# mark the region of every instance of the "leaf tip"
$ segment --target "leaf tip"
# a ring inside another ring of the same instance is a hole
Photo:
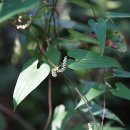
[[[13,112],[15,112],[16,108],[18,105],[15,99],[13,99]]]

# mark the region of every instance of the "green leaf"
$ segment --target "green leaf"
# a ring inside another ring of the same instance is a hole
[[[68,63],[68,67],[75,70],[80,70],[89,69],[96,68],[115,67],[119,68],[121,67],[118,62],[114,59],[107,56],[99,56],[98,54],[88,51],[81,49],[75,49],[68,51],[68,56],[73,58],[76,60],[70,60]]]
[[[106,12],[106,17],[111,18],[130,18],[130,13],[123,13],[111,12]]]
[[[13,16],[20,13],[28,11],[35,8],[36,7],[40,5],[40,0],[6,0],[2,3],[4,3],[2,9],[0,13],[0,23],[5,22],[3,21],[7,20]]]
[[[71,126],[71,130],[87,130],[86,127],[86,125],[84,125],[78,124],[80,125],[77,124],[75,125],[72,127]]]
[[[105,48],[106,36],[106,23],[104,19],[100,18],[100,20],[99,18],[97,22],[96,22],[92,19],[89,20],[88,23],[92,29],[96,34],[97,37],[99,41],[100,46],[102,50],[102,55],[103,53]]]
[[[105,127],[104,125],[103,130],[127,130],[124,128],[120,127],[116,127],[112,126],[112,122],[105,124]]]
[[[126,78],[130,78],[130,72],[124,71],[126,70],[117,69],[113,69],[113,76]]]
[[[37,69],[38,61],[39,60],[35,60],[35,62],[34,60],[30,66],[30,61],[28,61],[24,67],[24,69],[20,74],[17,80],[17,81],[14,91],[13,95],[14,109],[16,108],[21,101],[23,101],[26,96],[30,93],[37,87],[38,87],[39,84],[49,75],[50,71],[50,67],[46,64],[42,64],[40,67],[40,68]]]
[[[119,122],[122,126],[126,126],[125,125],[121,120],[116,114],[112,112],[107,109],[105,109],[105,118]],[[101,118],[102,116],[102,111],[100,114]],[[101,109],[102,109],[102,108],[101,107]]]
[[[91,38],[91,37],[81,33],[73,30],[69,30],[69,33],[73,36],[71,37],[75,37],[73,38],[80,41],[88,42],[86,43],[91,43],[98,44],[98,41],[95,39]]]
[[[5,130],[7,125],[7,122],[5,118],[1,113],[0,116],[0,130]]]
[[[0,14],[3,6],[3,2],[1,2],[0,5]]]
[[[70,0],[66,1],[77,5],[86,9],[87,8],[91,8],[91,7],[87,2],[86,4],[85,0]]]
[[[57,42],[60,47],[66,49],[67,50],[77,48],[82,44],[80,42],[76,40],[66,39],[57,39]]]
[[[115,87],[116,85],[116,89],[112,89],[111,92],[112,94],[118,97],[123,98],[129,100],[130,100],[130,89],[127,88],[124,84],[120,83],[116,83]]]
[[[105,88],[107,86],[100,84],[102,85],[97,85],[92,88],[85,94],[85,98],[86,98],[88,102],[94,99],[102,94],[106,91]],[[76,109],[85,104],[84,100],[81,99],[79,103],[78,104],[75,109]]]
[[[118,122],[122,125],[124,126],[124,124],[121,120],[117,115],[106,108],[104,111],[105,113],[104,112],[104,117],[107,119],[113,120]],[[103,109],[102,106],[100,106],[94,102],[90,102],[92,103],[90,104],[89,105],[92,111],[94,116],[98,116],[102,117],[103,113]],[[81,108],[80,107],[81,111],[85,112],[89,112],[89,109],[85,107],[86,108]]]
[[[107,109],[104,110],[105,111],[104,116],[107,120],[108,119],[113,120],[118,122],[122,125],[124,126],[125,125],[118,116],[114,113]],[[96,116],[98,116],[102,117],[103,111],[103,109],[102,106],[97,105],[99,104],[94,104],[92,107],[93,114]]]
[[[47,52],[45,54],[48,59],[55,65],[57,66],[58,65],[60,61],[61,55],[60,51],[56,48],[58,47],[56,47],[52,45],[52,46],[49,47]],[[45,61],[49,64],[47,60],[45,58]]]

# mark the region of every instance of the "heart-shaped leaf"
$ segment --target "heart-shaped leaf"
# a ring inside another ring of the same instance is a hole
[[[50,72],[50,68],[47,64],[43,64],[40,66],[41,67],[37,69],[38,60],[36,60],[30,65],[29,66],[30,62],[29,60],[26,64],[26,68],[25,66],[24,69],[20,74],[17,81],[14,91],[13,95],[14,109],[15,109],[20,102],[24,100],[24,98],[36,88],[49,74]]]
[[[116,83],[116,89],[113,89],[111,90],[112,94],[118,97],[120,97],[125,99],[130,100],[130,89],[127,88],[124,84],[120,83]]]
[[[72,61],[68,62],[68,67],[75,70],[80,70],[89,69],[96,68],[115,67],[119,68],[121,67],[118,62],[114,59],[107,56],[101,56],[97,54],[90,51],[88,51],[81,49],[72,49],[74,50],[70,50],[68,53],[69,56],[75,59],[76,60],[70,60]]]
[[[100,18],[100,20],[99,18],[97,22],[96,22],[92,19],[89,20],[88,23],[92,29],[96,34],[97,37],[99,41],[100,46],[102,50],[102,55],[103,53],[105,48],[106,36],[106,23],[104,19]]]

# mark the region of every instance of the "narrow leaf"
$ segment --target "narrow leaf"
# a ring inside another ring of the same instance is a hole
[[[109,122],[105,124],[103,128],[103,130],[126,130],[126,129],[121,127],[117,127],[113,126],[113,123],[111,122]]]
[[[124,124],[121,120],[117,115],[106,108],[107,109],[103,110],[102,106],[99,105],[92,101],[89,106],[90,106],[90,107],[92,111],[94,116],[98,116],[102,117],[103,112],[104,110],[104,117],[107,119],[113,120],[118,122],[122,125],[124,126]],[[85,107],[86,108],[81,108],[80,107],[81,111],[85,112],[89,112],[89,109]]]
[[[117,69],[113,69],[113,76],[125,78],[130,78],[130,72],[124,71],[126,70]]]
[[[106,17],[111,18],[130,18],[130,13],[123,13],[111,12],[106,12]]]
[[[121,67],[118,62],[114,59],[107,56],[100,56],[97,54],[90,51],[88,51],[81,49],[74,49],[69,51],[68,52],[68,56],[73,58],[76,60],[70,60],[68,63],[68,67],[75,70],[80,70],[89,69],[96,68],[115,67],[119,68]]]
[[[85,0],[68,0],[68,2],[75,4],[86,9],[87,8],[91,8],[91,7],[87,2],[86,4]]]
[[[73,30],[69,30],[69,32],[72,36],[73,38],[77,40],[82,41],[89,43],[99,44],[98,43],[98,41],[92,38],[91,37],[81,33]]]
[[[103,53],[105,48],[106,36],[106,24],[105,20],[100,18],[100,20],[99,18],[97,22],[96,22],[92,19],[89,20],[88,23],[92,29],[96,34],[99,41],[100,46],[102,50],[102,55]]]
[[[129,100],[130,100],[130,89],[127,88],[124,84],[120,83],[116,83],[115,87],[116,85],[116,89],[113,89],[111,90],[112,94],[118,97],[123,98]]]
[[[50,71],[50,67],[46,64],[43,64],[40,66],[41,67],[37,69],[38,61],[39,60],[35,60],[29,67],[30,61],[27,62],[25,67],[24,68],[24,69],[20,74],[17,80],[17,81],[14,91],[13,95],[14,109],[15,109],[20,102],[24,100],[24,98],[34,90],[44,79],[48,76]]]
[[[88,102],[94,99],[102,94],[106,91],[105,88],[105,86],[104,85],[100,85],[98,86],[97,84],[96,86],[92,88],[85,94],[85,98],[86,98]],[[76,109],[85,104],[85,102],[81,99],[77,106],[76,105]]]

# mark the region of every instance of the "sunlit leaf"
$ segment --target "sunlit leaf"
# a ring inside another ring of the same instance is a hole
[[[3,6],[2,9],[0,13],[0,23],[5,21],[6,20],[7,20],[13,16],[20,13],[28,11],[32,9],[33,9],[39,5],[40,5],[40,0],[35,1],[37,0],[6,0],[3,2]]]
[[[130,89],[127,88],[124,84],[120,83],[116,83],[115,87],[116,85],[116,89],[113,89],[111,90],[112,94],[118,97],[123,98],[129,100],[130,100]]]
[[[72,49],[74,50],[70,50],[68,53],[68,56],[73,58],[76,60],[70,60],[72,61],[68,62],[68,67],[75,70],[80,70],[89,69],[96,68],[115,67],[119,68],[121,67],[118,62],[114,59],[107,56],[101,56],[95,53],[81,49]]]
[[[32,62],[32,59],[31,62],[29,60],[24,67],[23,71],[20,74],[17,80],[17,81],[14,91],[13,95],[14,109],[15,109],[20,102],[24,100],[24,98],[36,88],[49,74],[50,70],[50,68],[47,64],[43,64],[39,67],[41,68],[37,68],[38,62],[38,60],[36,60]]]
[[[86,98],[88,102],[94,99],[102,94],[106,91],[105,88],[107,86],[103,85],[96,85],[96,86],[92,88],[85,94],[85,98]],[[86,103],[81,99],[77,106],[76,105],[76,109]]]
[[[106,23],[104,19],[100,18],[100,20],[99,18],[97,22],[96,22],[92,19],[89,20],[88,23],[92,29],[96,34],[97,37],[99,41],[100,46],[102,50],[102,55],[103,53],[105,48],[106,36]]]

